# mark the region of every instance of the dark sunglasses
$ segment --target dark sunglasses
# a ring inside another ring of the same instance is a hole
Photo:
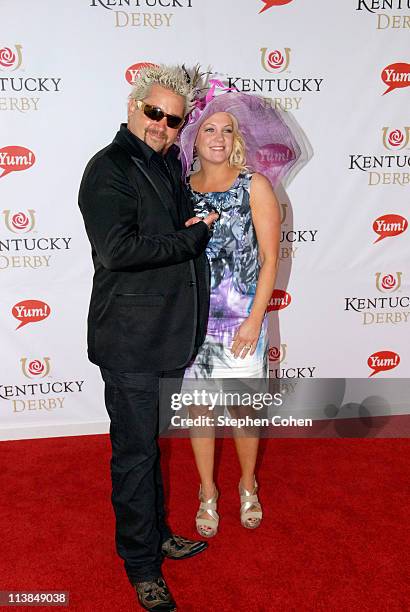
[[[169,128],[176,129],[182,125],[184,118],[166,113],[158,107],[145,103],[141,100],[137,100],[136,103],[137,107],[150,119],[157,122],[161,121],[166,116],[166,123]]]

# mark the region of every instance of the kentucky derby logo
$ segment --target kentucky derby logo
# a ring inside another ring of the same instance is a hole
[[[377,290],[384,293],[388,293],[396,291],[400,288],[401,282],[402,272],[396,272],[396,275],[391,274],[383,275],[379,272],[375,273],[376,279],[376,286]]]
[[[410,127],[406,125],[402,130],[398,129],[394,129],[392,130],[387,127],[382,128],[383,139],[383,143],[384,147],[390,150],[400,150],[408,147],[409,142],[410,138]]]
[[[264,8],[263,6],[259,12],[260,13],[262,13],[270,8],[274,7],[275,6],[280,6],[288,4],[293,1],[291,0],[263,0],[261,1],[265,4]]]
[[[281,344],[280,347],[270,347],[268,352],[269,358],[270,361],[278,363],[278,364],[283,362],[285,360],[287,351],[287,345],[285,344]]]
[[[59,92],[61,89],[61,78],[42,76],[37,69],[31,74],[27,74],[25,67],[16,74],[14,73],[22,66],[22,45],[16,45],[13,47],[5,46],[0,49],[0,71],[2,75],[1,82],[1,110],[7,112],[12,112],[13,116],[16,112],[23,114],[34,111],[38,111],[41,104],[43,91],[48,98],[48,92]],[[10,147],[21,151],[25,147]],[[14,167],[14,170],[20,170],[25,168]],[[16,152],[16,156],[21,156],[22,152]],[[1,149],[0,155],[2,158],[4,149]]]
[[[266,47],[260,49],[261,53],[261,60],[262,68],[268,72],[280,73],[285,71],[288,67],[290,59],[290,48],[285,48],[283,51],[279,50],[268,51]]]
[[[157,65],[152,63],[146,62],[140,62],[132,65],[126,69],[125,73],[125,77],[128,83],[132,85],[136,85],[136,80],[139,78],[141,69],[149,67],[156,67]]]
[[[44,378],[49,374],[50,370],[50,358],[45,356],[42,360],[40,359],[29,360],[25,357],[20,360],[23,374],[28,378]]]
[[[372,373],[368,376],[371,377],[378,373],[383,371],[387,371],[395,368],[399,365],[400,361],[400,356],[396,353],[392,351],[379,351],[369,356],[367,362],[368,366],[372,369]]]
[[[399,62],[398,63],[394,63],[387,66],[382,70],[381,77],[382,81],[387,85],[387,89],[383,93],[382,95],[389,93],[397,88],[402,88],[410,86],[410,63]]]
[[[23,212],[12,213],[10,210],[4,210],[3,214],[5,218],[5,224],[6,228],[12,232],[17,233],[27,233],[33,230],[35,225],[35,211],[32,209],[27,210],[27,214]]]
[[[11,47],[6,47],[0,48],[0,69],[4,70],[16,71],[21,65],[22,61],[22,45],[18,44],[14,46],[14,51]]]

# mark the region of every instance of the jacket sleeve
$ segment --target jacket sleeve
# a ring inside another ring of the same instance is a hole
[[[209,238],[208,226],[202,221],[189,227],[168,234],[144,235],[140,233],[137,223],[136,207],[140,201],[140,196],[137,190],[132,186],[120,167],[114,164],[103,155],[92,160],[86,170],[80,187],[79,204],[84,220],[87,233],[92,246],[104,267],[112,271],[129,270],[143,270],[174,265],[197,257],[205,248]]]

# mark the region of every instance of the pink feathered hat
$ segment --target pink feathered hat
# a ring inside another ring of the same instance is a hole
[[[210,80],[211,87],[206,96],[196,101],[195,106],[189,115],[188,121],[182,130],[179,138],[180,156],[185,176],[192,171],[194,145],[200,125],[214,113],[225,112],[232,114],[237,120],[246,145],[246,164],[250,171],[259,172],[267,177],[275,189],[279,182],[289,184],[301,167],[307,163],[311,156],[311,149],[308,141],[303,132],[291,115],[286,112],[280,112],[272,107],[269,102],[259,97],[229,90],[220,81]],[[217,88],[224,92],[216,96]]]

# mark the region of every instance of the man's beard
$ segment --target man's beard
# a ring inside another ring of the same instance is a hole
[[[153,136],[162,139],[160,140],[153,140],[150,146],[157,152],[162,152],[165,148],[167,144],[167,137],[166,133],[160,130],[156,130],[155,128],[146,128],[144,135],[144,140],[148,145],[147,138],[151,135],[155,135]]]

